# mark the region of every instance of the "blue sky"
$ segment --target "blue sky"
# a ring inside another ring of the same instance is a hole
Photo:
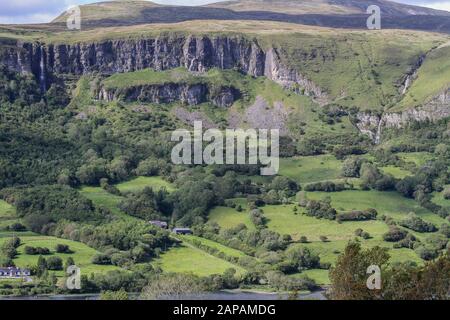
[[[95,0],[0,0],[0,24],[17,23],[30,23],[49,22],[59,14],[70,6],[72,5],[96,2]],[[450,0],[395,0],[398,2],[413,4],[446,10],[450,11]],[[164,4],[189,5],[197,5],[209,3],[218,1],[210,0],[154,0],[153,2]]]

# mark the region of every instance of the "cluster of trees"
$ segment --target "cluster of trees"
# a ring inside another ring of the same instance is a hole
[[[173,203],[168,192],[164,189],[161,189],[156,192],[150,187],[146,187],[143,191],[130,195],[117,206],[123,211],[128,214],[148,221],[153,220],[166,219],[172,213],[173,207]]]
[[[376,220],[378,213],[375,209],[371,208],[368,209],[363,211],[354,210],[350,212],[346,212],[340,213],[336,216],[336,220],[339,222],[346,221],[359,221]]]
[[[0,248],[0,266],[5,267],[14,266],[13,260],[17,255],[17,249],[20,245],[21,244],[21,240],[18,236],[14,236],[4,242]]]
[[[36,247],[26,246],[24,249],[25,254],[30,255],[50,255],[51,253],[49,248],[41,247]]]
[[[0,196],[8,202],[15,205],[18,216],[24,219],[26,225],[31,231],[39,233],[47,233],[47,228],[52,228],[54,224],[61,220],[92,222],[98,221],[106,219],[109,212],[101,212],[95,208],[92,202],[80,195],[78,191],[69,187],[53,185],[54,186],[44,186],[28,188],[20,188],[4,189],[0,192]]]
[[[375,247],[371,249],[362,250],[360,244],[356,242],[351,242],[347,246],[344,252],[338,258],[336,265],[331,269],[330,273],[331,287],[328,293],[332,299],[341,300],[433,300],[440,299],[444,300],[448,299],[448,291],[450,287],[450,252],[442,255],[435,260],[422,266],[407,262],[394,264],[390,267],[388,266],[389,256],[386,248]],[[368,267],[373,265],[378,266],[381,271],[381,289],[370,290],[367,285],[367,281],[369,276],[367,273]]]
[[[417,232],[421,232],[424,233],[429,232],[433,232],[437,231],[437,230],[436,226],[431,223],[425,221],[413,213],[410,213],[407,218],[399,222],[400,225],[407,228]]]
[[[320,191],[325,192],[338,192],[343,191],[349,189],[349,187],[346,183],[342,183],[338,182],[338,183],[330,181],[322,181],[324,182],[311,183],[305,186],[303,190],[310,192]]]
[[[306,205],[306,214],[309,216],[315,217],[321,219],[335,220],[336,218],[337,212],[331,205],[331,200],[330,198],[326,198],[322,200],[309,200]]]

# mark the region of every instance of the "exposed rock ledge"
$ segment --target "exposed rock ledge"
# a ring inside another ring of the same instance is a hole
[[[413,108],[402,112],[394,113],[385,113],[381,115],[366,113],[359,113],[357,117],[357,121],[356,125],[360,132],[369,136],[376,144],[380,143],[383,129],[386,128],[401,128],[406,126],[412,122],[420,122],[429,121],[433,122],[450,117],[450,89],[448,89],[432,99],[421,108]]]
[[[193,72],[204,72],[212,68],[227,69],[236,69],[243,73],[254,77],[265,76],[283,86],[313,97],[318,100],[324,101],[328,99],[326,93],[311,81],[294,69],[282,63],[279,53],[276,48],[263,49],[256,39],[249,39],[242,36],[233,35],[215,36],[161,36],[147,39],[107,40],[95,43],[55,44],[29,43],[18,41],[16,46],[10,46],[0,54],[0,62],[15,71],[23,73],[33,73],[37,79],[46,79],[50,75],[68,74],[77,76],[93,73],[109,75],[116,73],[130,72],[149,68],[160,71],[180,67],[184,67]],[[50,86],[48,82],[40,85]]]
[[[240,96],[240,91],[232,87],[221,87],[212,91],[207,84],[201,83],[197,84],[169,83],[168,84],[150,85],[144,85],[121,88],[101,88],[98,94],[98,99],[110,102],[119,100],[126,101],[137,101],[147,103],[167,104],[177,102],[187,105],[197,105],[202,103],[209,102],[219,107],[226,108],[230,107]]]

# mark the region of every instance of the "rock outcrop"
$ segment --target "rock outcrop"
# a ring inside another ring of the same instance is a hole
[[[100,42],[68,44],[53,44],[29,43],[18,41],[16,46],[10,45],[0,53],[0,61],[12,70],[23,73],[27,72],[32,73],[39,79],[47,79],[49,74],[67,74],[79,76],[96,72],[105,75],[110,75],[115,73],[130,72],[150,68],[158,71],[184,67],[193,72],[204,72],[212,68],[233,69],[254,77],[265,76],[283,86],[311,96],[325,98],[326,94],[317,86],[303,75],[289,66],[283,65],[276,49],[272,48],[264,50],[258,43],[257,39],[250,39],[244,36],[230,35],[226,36],[162,36],[145,39],[107,40]]]
[[[389,112],[382,114],[360,113],[357,116],[357,121],[356,125],[360,132],[369,136],[377,145],[381,140],[382,130],[385,128],[395,128],[399,129],[404,127],[413,122],[421,122],[428,121],[433,122],[450,117],[450,88],[445,90],[427,102],[421,108],[413,108],[400,112]]]
[[[148,85],[143,85],[120,88],[100,88],[97,99],[107,101],[115,101],[119,100],[132,102],[136,101],[148,103],[167,104],[175,102],[180,102],[186,105],[197,105],[202,103],[209,102],[219,107],[226,108],[230,107],[240,96],[240,91],[232,87],[223,87],[211,89],[208,84],[202,83],[195,84],[175,83],[166,83],[168,84]]]

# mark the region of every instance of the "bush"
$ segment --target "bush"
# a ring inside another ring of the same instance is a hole
[[[438,257],[439,253],[436,249],[424,246],[419,246],[416,250],[416,252],[419,256],[422,259],[428,261],[436,259]]]
[[[27,229],[23,224],[19,223],[14,223],[6,228],[7,231],[20,232],[26,231]]]
[[[342,171],[342,176],[352,178],[352,177],[357,178],[358,178],[362,163],[362,159],[355,157],[349,157],[343,162]]]
[[[308,240],[306,236],[301,236],[299,240],[300,243],[308,243]]]
[[[410,213],[407,218],[399,222],[400,225],[409,229],[419,232],[433,232],[437,231],[437,228],[432,223],[426,222],[424,220],[417,216],[413,213]]]
[[[63,260],[59,257],[55,256],[51,256],[46,260],[47,262],[47,266],[48,270],[58,271],[59,270],[63,270]]]
[[[376,220],[376,218],[378,214],[376,210],[374,209],[366,209],[368,210],[360,211],[353,211],[346,213],[339,213],[336,218],[337,222],[346,221],[359,221]]]
[[[335,219],[337,213],[335,209],[331,207],[331,199],[324,199],[326,200],[315,201],[317,200],[312,200],[308,201],[308,203],[306,207],[306,213],[308,216],[312,216],[318,218],[323,218],[331,220]]]
[[[323,242],[328,242],[328,238],[325,236],[320,236],[320,240]]]
[[[362,238],[366,240],[367,240],[371,238],[371,235],[367,232],[363,232],[361,235]]]
[[[305,186],[305,191],[312,192],[318,191],[329,192],[337,192],[346,190],[346,185],[343,183],[335,183],[331,181],[326,181],[322,182],[312,183]]]
[[[69,249],[71,248],[67,245],[63,244],[57,244],[55,248],[55,251],[58,253],[63,253],[67,254],[74,253]]]
[[[49,249],[47,248],[37,247],[33,247],[27,246],[24,248],[25,254],[30,255],[48,255],[51,253]]]
[[[108,255],[100,253],[101,254],[96,254],[92,259],[92,263],[98,265],[111,265],[111,259]]]
[[[408,232],[397,227],[391,227],[389,231],[383,235],[383,239],[388,242],[397,242],[404,239],[408,234]]]

